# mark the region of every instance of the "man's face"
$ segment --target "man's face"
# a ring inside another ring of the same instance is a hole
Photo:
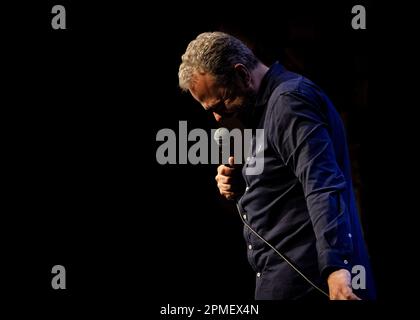
[[[196,73],[195,78],[189,90],[193,97],[203,106],[205,110],[212,113],[215,119],[220,125],[229,129],[238,128],[244,128],[244,111],[255,103],[255,94],[251,89],[239,84],[234,85],[228,88],[216,84],[215,77],[207,73],[204,74]]]

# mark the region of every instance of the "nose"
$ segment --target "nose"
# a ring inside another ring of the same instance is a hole
[[[220,122],[222,119],[222,117],[218,114],[214,112],[213,111],[213,115],[216,121],[216,122]]]

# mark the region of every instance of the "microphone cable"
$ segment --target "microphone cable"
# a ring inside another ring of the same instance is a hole
[[[278,255],[294,270],[305,280],[314,288],[324,295],[329,298],[329,294],[327,293],[319,287],[299,270],[290,260],[281,253],[272,245],[267,241],[253,229],[243,217],[238,201],[235,199],[236,208],[241,220],[247,228],[274,251]],[[214,134],[214,138],[215,142],[219,145],[219,148],[222,148],[222,146],[228,144],[230,141],[230,134],[228,129],[221,127],[216,130]],[[227,166],[231,166],[228,163]]]
[[[328,294],[323,290],[319,287],[300,271],[291,261],[282,254],[272,245],[253,229],[244,218],[242,215],[241,210],[239,206],[238,201],[235,200],[236,208],[241,220],[248,229],[267,245],[278,255],[293,269],[304,279],[314,288],[324,295],[329,298],[329,294]]]

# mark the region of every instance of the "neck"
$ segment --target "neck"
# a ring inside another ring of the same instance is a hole
[[[253,88],[255,92],[259,92],[258,91],[261,85],[261,83],[265,75],[269,69],[267,66],[260,62],[259,62],[256,68],[252,70],[251,74],[252,84]]]

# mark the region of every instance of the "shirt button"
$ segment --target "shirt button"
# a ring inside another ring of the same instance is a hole
[[[348,235],[349,238],[352,238],[352,234],[350,232]]]
[[[243,219],[246,220],[247,218],[246,214],[243,214]]]
[[[248,246],[249,250],[252,250],[252,245],[250,245]]]
[[[257,274],[257,277],[260,277],[261,275],[261,273],[259,271]]]
[[[344,260],[344,264],[348,265],[346,264],[348,264],[348,260]]]
[[[245,191],[248,191],[249,189],[249,187],[246,187]]]

